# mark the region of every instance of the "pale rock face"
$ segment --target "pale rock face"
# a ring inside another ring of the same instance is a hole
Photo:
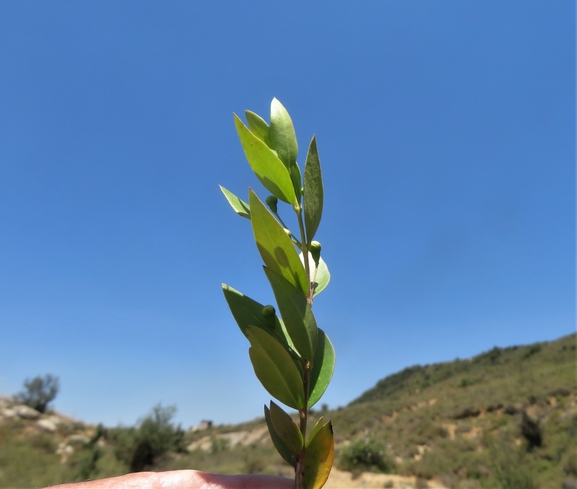
[[[217,435],[215,436],[206,436],[192,443],[187,447],[188,451],[200,450],[207,451],[211,450],[215,439],[225,441],[228,447],[232,448],[238,445],[245,446],[258,442],[262,443],[264,440],[268,440],[267,434],[268,430],[266,426],[262,426],[249,431],[242,431]]]
[[[1,411],[0,416],[3,418],[12,418],[17,417],[17,414],[15,410],[8,408],[6,408]]]
[[[52,420],[48,419],[41,419],[37,421],[36,425],[41,429],[48,432],[53,433],[55,432],[57,428],[57,424]]]
[[[211,427],[212,427],[212,421],[203,421],[197,425],[193,426],[190,431],[193,432],[195,432],[205,430]]]
[[[88,436],[81,434],[74,434],[70,436],[69,435],[68,442],[71,446],[72,445],[76,444],[81,446],[89,442],[90,440]]]
[[[73,454],[75,450],[73,449],[75,448],[70,445],[65,444],[67,443],[61,442],[63,443],[59,443],[58,447],[55,453],[61,457],[61,462],[64,463],[68,460],[69,456]]]
[[[17,405],[12,408],[20,418],[25,419],[36,419],[40,417],[41,413],[38,411],[28,406],[24,405]]]
[[[65,424],[64,420],[60,417],[56,415],[51,415],[46,418],[47,419],[53,422],[57,427]]]

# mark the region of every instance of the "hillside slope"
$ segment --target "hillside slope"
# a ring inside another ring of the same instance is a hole
[[[380,400],[391,400],[416,394],[422,397],[428,392],[439,392],[447,389],[457,397],[468,398],[471,389],[455,390],[455,387],[466,388],[474,386],[474,390],[479,396],[492,398],[496,402],[510,402],[523,401],[532,395],[541,395],[553,388],[573,389],[575,385],[576,334],[572,334],[551,342],[536,343],[531,345],[502,348],[496,347],[473,358],[429,365],[409,367],[378,382],[375,387],[367,391],[348,405],[350,406]],[[550,381],[558,382],[556,386],[551,385]]]
[[[413,366],[382,380],[346,407],[331,414],[335,424],[337,440],[341,443],[360,438],[376,439],[385,444],[399,471],[418,475],[424,478],[442,477],[457,484],[459,480],[472,479],[485,487],[560,487],[564,480],[577,477],[577,465],[575,451],[577,444],[577,421],[575,400],[576,384],[576,334],[555,341],[502,349],[495,348],[470,359],[423,366]],[[529,480],[507,483],[504,479],[523,478],[523,472]]]
[[[351,471],[355,477],[364,472],[389,472],[397,476],[364,475],[353,479],[337,471],[329,482],[330,487],[411,487],[408,481],[416,481],[417,487],[548,489],[577,487],[576,334],[555,341],[501,349],[495,348],[470,359],[408,368],[385,378],[345,407],[312,414],[312,423],[321,415],[333,419],[337,445],[337,467]],[[263,418],[233,426],[203,426],[184,432],[170,423],[168,418],[155,427],[154,416],[138,427],[110,428],[89,426],[49,413],[33,420],[18,416],[9,399],[5,398],[0,406],[0,487],[32,487],[45,484],[117,475],[128,472],[135,448],[152,436],[164,436],[169,450],[150,458],[146,468],[161,470],[192,468],[223,473],[269,473],[290,476],[291,470],[273,450]]]
[[[442,482],[446,487],[528,488],[560,488],[566,481],[572,488],[577,478],[577,463],[575,449],[577,445],[576,373],[576,334],[555,341],[505,348],[496,348],[469,359],[430,365],[409,367],[380,381],[371,389],[345,407],[319,414],[333,420],[340,459],[338,465],[354,472],[371,471],[385,471],[418,477],[422,480]],[[250,423],[236,427],[217,427],[205,432],[195,433],[193,447],[213,451],[215,440],[221,439],[228,450],[218,452],[218,457],[231,461],[243,455],[249,466],[274,472],[272,459],[260,453],[249,456],[251,443],[232,445],[241,431],[247,441],[259,433],[263,444],[269,443],[261,419]],[[215,470],[212,458],[196,451],[201,466]],[[382,452],[378,458],[373,456],[375,451]]]

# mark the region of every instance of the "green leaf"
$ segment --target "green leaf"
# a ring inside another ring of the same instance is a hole
[[[269,126],[264,119],[252,111],[246,110],[245,114],[249,129],[251,130],[251,132],[264,142],[269,148],[274,149],[270,137],[270,130]]]
[[[271,103],[270,132],[270,136],[274,147],[279,157],[289,171],[296,162],[298,151],[298,147],[294,127],[290,116],[282,104],[274,97]]]
[[[326,264],[322,257],[321,257],[319,261],[318,269],[316,275],[314,283],[314,296],[318,295],[321,292],[325,289],[328,284],[330,280],[330,273]]]
[[[329,421],[318,430],[314,437],[309,443],[305,453],[305,457],[303,479],[303,489],[320,489],[326,482],[331,470],[334,458],[334,440],[332,423]]]
[[[300,168],[296,162],[291,168],[290,171],[291,178],[295,192],[296,197],[298,202],[300,203],[301,197],[302,182]]]
[[[294,356],[295,362],[300,372],[302,360],[295,346],[290,337],[282,319],[277,316],[276,319],[277,320],[282,332],[283,338],[280,342],[288,345],[287,351]]]
[[[302,292],[287,280],[267,267],[263,267],[273,290],[279,309],[279,310],[287,331],[298,352],[305,359],[312,361],[315,354],[317,343],[318,328],[311,308]]]
[[[283,163],[271,149],[264,142],[251,132],[235,114],[235,123],[237,131],[247,159],[253,171],[264,186],[274,195],[281,200],[290,204],[296,203],[296,197],[289,172]]]
[[[322,257],[320,257],[319,262],[318,269],[315,276],[315,269],[316,265],[313,258],[310,253],[308,253],[309,263],[309,268],[311,275],[311,283],[314,276],[314,292],[313,296],[317,295],[325,289],[328,284],[330,280],[330,273],[327,266]],[[302,263],[304,264],[303,254],[300,252],[299,257]]]
[[[267,319],[262,314],[263,305],[252,299],[226,284],[222,284],[223,291],[231,312],[239,327],[242,333],[246,336],[246,327],[250,325],[255,326],[272,333],[270,324]]]
[[[246,334],[251,344],[249,354],[256,376],[269,394],[288,406],[297,409],[301,409],[304,401],[304,394],[301,375],[292,358],[280,342],[267,332],[257,327],[246,326]]]
[[[320,418],[319,418],[310,432],[308,440],[306,444],[307,447],[314,438],[318,432],[322,427],[323,426],[324,416],[320,416]]]
[[[251,209],[251,222],[256,243],[264,263],[275,272],[281,275],[306,295],[308,288],[308,282],[303,265],[291,240],[287,235],[284,229],[251,189],[249,191],[249,201]]]
[[[320,162],[317,150],[316,138],[314,135],[310,144],[305,162],[304,173],[304,216],[307,242],[308,244],[312,241],[320,223],[322,215],[324,194]]]
[[[262,329],[273,335],[285,348],[293,356],[295,361],[299,364],[300,358],[292,341],[282,321],[275,315],[272,322],[262,314],[263,309],[263,305],[229,286],[222,283],[223,292],[232,314],[238,325],[242,333],[247,337],[246,327],[251,325]]]
[[[264,407],[265,411],[265,418],[271,439],[275,447],[283,459],[293,467],[296,468],[297,463],[296,459],[296,455],[283,441],[276,431],[272,421],[269,408],[265,405]]]
[[[304,444],[302,434],[292,418],[277,405],[271,401],[270,406],[270,416],[276,432],[285,444],[296,454],[300,453]]]
[[[314,357],[309,381],[310,383],[308,408],[310,409],[323,395],[331,380],[334,371],[335,361],[335,353],[334,348],[328,337],[321,328],[318,329],[317,346]]]
[[[248,204],[229,191],[225,188],[219,185],[220,188],[230,205],[236,213],[242,217],[246,218],[250,220],[250,208]]]

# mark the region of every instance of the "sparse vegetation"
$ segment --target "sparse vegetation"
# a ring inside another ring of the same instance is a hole
[[[15,399],[19,402],[39,411],[41,413],[45,412],[50,402],[54,400],[58,393],[60,387],[59,384],[59,378],[51,374],[48,374],[43,377],[39,376],[32,379],[27,379],[24,383],[24,390],[16,395]]]
[[[575,334],[555,341],[526,346],[493,349],[470,359],[432,365],[414,366],[386,378],[343,409],[334,411],[332,415],[337,431],[337,444],[371,433],[372,437],[390,446],[390,454],[399,461],[396,466],[399,473],[429,479],[433,477],[456,481],[453,486],[459,487],[467,481],[477,481],[480,487],[495,488],[504,487],[519,475],[507,473],[497,464],[504,455],[519,454],[520,460],[516,468],[522,467],[531,484],[544,489],[560,487],[566,478],[576,478],[572,475],[577,433],[577,410],[575,400]]]
[[[184,451],[184,433],[180,428],[173,425],[172,419],[176,411],[174,406],[163,407],[159,404],[153,408],[151,413],[139,423],[138,428],[118,428],[110,432],[111,439],[115,447],[114,451],[116,458],[128,466],[130,472],[136,472],[151,468],[158,462],[161,457],[169,453],[178,453]]]
[[[342,449],[340,456],[340,461],[339,468],[353,472],[357,472],[376,471],[386,473],[392,472],[394,466],[394,462],[386,452],[386,448],[382,442],[371,438],[362,438],[354,441]]]
[[[378,383],[376,387],[345,407],[331,410],[326,406],[321,407],[323,414],[332,417],[336,425],[338,465],[352,471],[390,472],[418,478],[419,484],[432,486],[431,479],[452,488],[520,489],[574,487],[577,479],[577,415],[575,375],[575,334],[540,346],[538,352],[527,355],[534,345],[490,350],[471,359],[407,369]],[[36,487],[55,483],[118,475],[136,468],[135,449],[141,443],[153,448],[139,452],[156,454],[141,465],[154,470],[192,468],[223,473],[264,473],[291,477],[293,469],[275,453],[267,436],[263,418],[233,426],[210,426],[198,431],[184,431],[173,423],[174,408],[158,406],[135,427],[103,428],[71,422],[59,426],[54,434],[35,429],[35,422],[13,417],[0,417],[0,487]],[[263,435],[242,443],[233,442],[243,433],[256,433]],[[462,378],[483,379],[472,386],[459,387]],[[73,445],[74,451],[65,456],[63,444]],[[79,432],[86,436],[70,441]]]

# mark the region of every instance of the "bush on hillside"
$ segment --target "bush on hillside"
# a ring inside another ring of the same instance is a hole
[[[523,355],[523,359],[526,359],[538,353],[542,350],[542,345],[540,344],[535,344],[531,346],[530,346],[526,353]]]
[[[26,405],[42,413],[46,411],[49,403],[52,402],[58,393],[60,387],[59,384],[59,378],[50,374],[43,376],[38,376],[32,379],[27,379],[24,383],[24,388],[25,390],[15,395],[14,397],[16,401]]]
[[[151,413],[143,420],[139,424],[138,428],[116,429],[113,434],[115,445],[115,454],[117,459],[125,463],[131,472],[139,472],[151,467],[163,455],[169,452],[179,452],[184,450],[183,442],[184,434],[180,426],[176,427],[171,423],[176,410],[174,406],[163,407],[159,404],[153,408]]]
[[[356,473],[366,471],[377,471],[385,473],[389,473],[393,471],[394,467],[394,461],[388,454],[384,445],[380,442],[371,438],[360,438],[350,444],[342,449],[340,457],[339,466],[340,469]]]
[[[74,480],[79,481],[85,481],[91,478],[98,476],[98,464],[104,453],[103,449],[98,444],[99,439],[106,437],[106,430],[102,424],[99,424],[93,436],[83,446],[81,450],[76,451],[74,455],[68,463],[72,470],[71,470]]]
[[[489,452],[493,486],[502,489],[536,489],[537,485],[533,477],[531,469],[531,461],[523,448],[512,447],[502,440],[489,445]]]

